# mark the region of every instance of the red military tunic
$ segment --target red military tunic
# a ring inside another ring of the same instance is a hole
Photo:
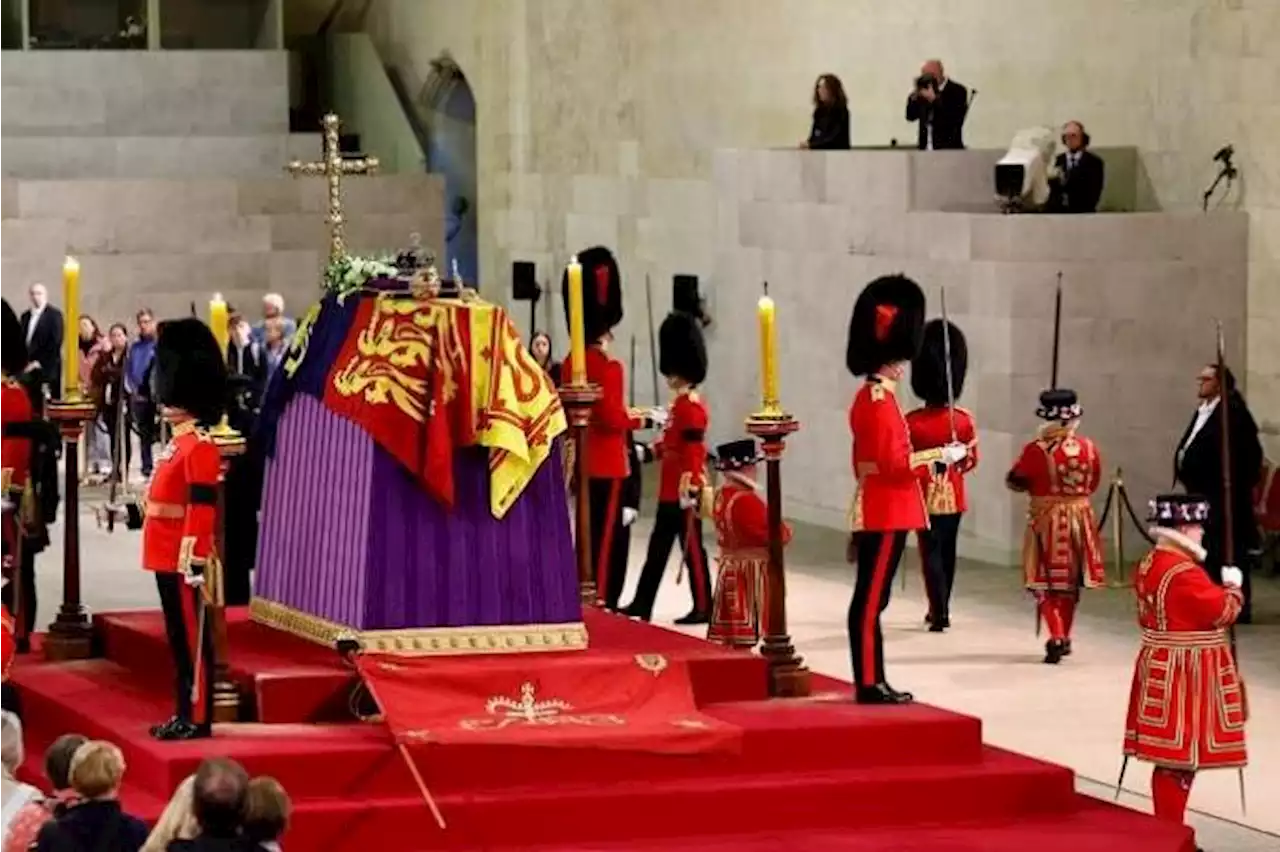
[[[1027,493],[1030,497],[1022,557],[1026,586],[1033,590],[1069,591],[1080,585],[1092,588],[1105,584],[1105,569],[1095,516],[1090,501],[1101,480],[1101,458],[1094,441],[1076,434],[1073,428],[1051,426],[1042,428],[1040,437],[1026,445],[1006,478],[1011,490]]]
[[[1239,614],[1243,600],[1239,588],[1216,586],[1200,565],[1203,553],[1177,535],[1160,529],[1156,547],[1140,562],[1133,580],[1143,641],[1135,665],[1126,723],[1124,753],[1168,768],[1188,770],[1242,766],[1247,762],[1244,727],[1246,718],[1243,690],[1226,631]]]
[[[16,654],[16,624],[7,607],[0,606],[0,682],[6,682],[9,677],[10,670]]]
[[[956,405],[954,418],[955,432],[954,439],[952,433],[952,419],[949,408],[924,406],[909,412],[906,417],[912,448],[915,452],[939,449],[955,441],[965,444],[969,454],[957,465],[950,465],[940,472],[932,470],[925,488],[925,504],[929,515],[945,515],[962,513],[968,510],[964,476],[976,467],[978,460],[976,422],[972,414]]]
[[[895,396],[896,382],[876,375],[868,377],[855,395],[849,411],[849,423],[853,438],[852,463],[856,487],[849,515],[849,529],[855,532],[880,532],[924,529],[928,527],[928,519],[921,486],[923,478],[931,473],[931,463],[942,460],[941,450],[934,449],[913,453],[907,424]]]
[[[732,646],[753,647],[760,639],[766,598],[765,593],[769,541],[767,504],[746,481],[729,474],[725,483],[716,492],[711,509],[719,546],[719,566],[708,640]],[[791,528],[784,523],[782,529],[783,545],[791,540]]]
[[[24,499],[30,479],[32,444],[29,431],[34,412],[30,399],[24,387],[13,378],[5,376],[0,391],[0,462],[0,496],[5,502],[2,533],[6,556],[11,556],[17,552],[18,537],[23,525],[22,515]]]
[[[597,344],[587,347],[585,353],[586,379],[601,388],[601,397],[593,405],[586,435],[586,462],[588,478],[624,479],[628,476],[630,449],[628,441],[628,432],[644,428],[644,418],[631,412],[624,402],[625,379],[622,361],[612,358],[602,346]],[[570,380],[572,367],[570,359],[565,359],[561,367],[562,385]]]
[[[653,444],[654,455],[660,460],[660,481],[658,497],[659,502],[676,502],[691,491],[700,491],[705,481],[706,448],[705,435],[709,420],[708,408],[691,387],[679,390],[669,409],[669,416],[660,439]]]
[[[193,567],[203,567],[212,550],[216,520],[216,493],[221,464],[219,451],[211,439],[191,419],[174,424],[171,439],[157,460],[147,495],[143,528],[143,566],[146,570],[162,573],[180,572],[189,573]]]

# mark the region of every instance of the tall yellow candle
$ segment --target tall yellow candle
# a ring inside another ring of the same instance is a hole
[[[777,366],[776,312],[774,301],[768,296],[766,282],[765,293],[760,299],[757,306],[760,338],[760,371],[761,375],[762,405],[765,410],[771,410],[777,407],[779,402]]]
[[[79,354],[78,341],[80,312],[79,305],[79,289],[80,267],[78,262],[74,257],[67,256],[63,266],[63,294],[62,305],[64,318],[63,363],[62,397],[66,399],[76,397],[79,392]]]
[[[209,326],[224,358],[226,357],[229,340],[229,324],[228,307],[221,294],[215,294],[209,304]]]
[[[582,268],[574,255],[567,266],[570,346],[571,384],[584,384],[586,380],[585,369],[585,339]]]

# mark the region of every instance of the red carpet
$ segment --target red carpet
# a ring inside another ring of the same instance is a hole
[[[734,850],[1014,850],[1123,849],[1135,852],[1193,852],[1190,831],[1074,794],[1071,771],[982,745],[980,721],[924,705],[895,708],[861,707],[826,695],[803,701],[766,701],[763,661],[658,628],[591,611],[591,652],[525,657],[519,666],[596,668],[638,654],[660,654],[680,671],[689,707],[719,729],[735,731],[735,749],[667,755],[640,742],[629,749],[601,749],[599,741],[547,749],[516,741],[436,741],[414,754],[449,826],[442,832],[430,816],[386,726],[347,721],[354,676],[331,651],[255,626],[236,613],[230,626],[233,675],[255,699],[258,722],[219,727],[213,743],[161,744],[145,733],[171,709],[167,656],[159,613],[112,614],[96,619],[106,658],[62,665],[20,659],[14,670],[27,721],[28,779],[38,774],[39,755],[54,737],[70,730],[119,743],[128,763],[125,803],[137,814],[154,820],[175,785],[210,752],[237,758],[251,773],[275,775],[291,793],[297,810],[286,848],[309,852],[524,849],[529,852],[660,849],[675,852]],[[815,690],[847,695],[847,684],[815,677]],[[512,672],[512,660],[476,661],[476,669]],[[436,660],[437,671],[461,670],[457,660]]]

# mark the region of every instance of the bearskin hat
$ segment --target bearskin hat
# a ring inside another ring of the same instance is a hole
[[[672,310],[687,313],[697,317],[702,313],[703,306],[699,291],[699,280],[696,275],[678,274],[673,277],[672,302]]]
[[[590,343],[597,340],[620,323],[623,317],[623,306],[620,274],[617,262],[611,251],[601,246],[594,246],[576,255],[578,263],[582,266],[585,339]],[[562,276],[562,297],[567,323],[569,322],[568,273],[567,268]]]
[[[207,425],[214,425],[223,416],[228,394],[227,370],[224,356],[208,326],[195,317],[164,321],[159,326],[154,368],[155,372],[154,383],[157,404],[185,410]]]
[[[1166,528],[1176,528],[1181,526],[1202,525],[1208,521],[1211,510],[1208,500],[1200,495],[1179,493],[1166,493],[1157,495],[1149,501],[1148,522],[1156,526]]]
[[[663,322],[659,330],[659,370],[666,377],[678,377],[695,386],[705,381],[708,365],[704,339],[699,323],[694,316],[683,312],[671,312]]]
[[[924,322],[925,298],[918,284],[902,274],[879,277],[869,283],[858,296],[850,320],[847,342],[846,365],[854,376],[866,376],[891,363],[912,360],[920,349]]]
[[[1037,410],[1037,415],[1040,419],[1048,421],[1065,421],[1077,419],[1082,416],[1082,409],[1078,401],[1077,393],[1073,390],[1060,388],[1042,391],[1039,398],[1039,406]]]
[[[960,398],[967,370],[967,343],[963,333],[954,323],[936,318],[924,326],[921,349],[911,364],[911,387],[916,396],[929,406],[942,406]],[[949,350],[951,365],[951,395],[949,399],[947,388],[947,355]]]
[[[2,325],[3,340],[0,344],[3,372],[10,377],[17,377],[22,373],[29,361],[25,340],[20,321],[7,299],[3,303],[3,314]]]

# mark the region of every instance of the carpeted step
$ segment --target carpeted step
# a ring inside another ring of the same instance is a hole
[[[132,786],[164,797],[210,753],[239,760],[252,773],[273,775],[300,800],[312,795],[393,795],[412,790],[411,776],[393,747],[389,733],[381,726],[357,724],[327,725],[276,725],[242,724],[220,726],[214,741],[160,743],[149,737],[148,728],[172,713],[172,699],[140,686],[120,667],[103,659],[72,663],[25,665],[14,670],[14,680],[22,694],[29,748],[41,750],[62,733],[73,732],[114,741],[124,753]]]
[[[1076,809],[1067,814],[1034,816],[1015,820],[964,821],[948,825],[925,824],[895,829],[879,828],[742,834],[596,843],[588,845],[515,846],[491,848],[489,852],[798,852],[1018,852],[1081,852],[1085,850],[1123,850],[1127,852],[1195,852],[1192,830],[1186,827],[1152,820],[1144,814],[1079,795]]]
[[[1076,802],[1071,771],[991,749],[980,763],[964,767],[881,768],[813,773],[774,774],[764,778],[738,776],[708,780],[646,781],[589,786],[557,784],[552,763],[544,785],[485,794],[444,795],[433,791],[448,828],[441,833],[421,797],[369,800],[360,803],[311,801],[300,805],[286,846],[324,852],[404,848],[472,850],[525,844],[578,845],[628,836],[636,848],[668,848],[667,838],[699,838],[740,831],[746,822],[759,832],[903,826],[956,820],[1011,821],[1071,814]],[[390,840],[399,837],[421,837],[420,847],[405,847]]]

